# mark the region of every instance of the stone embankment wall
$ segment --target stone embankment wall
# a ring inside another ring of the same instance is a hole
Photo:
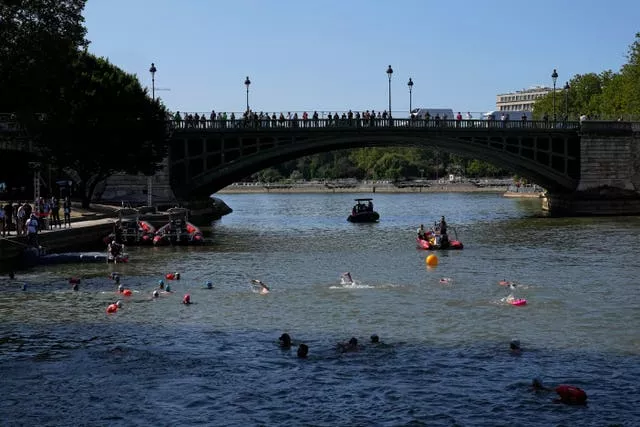
[[[94,196],[94,201],[111,202],[119,203],[146,204],[148,200],[148,177],[141,175],[131,175],[122,173],[118,173],[111,176],[103,183],[97,187]],[[163,168],[151,177],[152,199],[152,204],[175,204],[176,198],[171,188],[169,178],[169,173],[166,160]]]

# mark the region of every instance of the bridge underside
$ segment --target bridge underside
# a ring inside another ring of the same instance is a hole
[[[425,131],[421,129],[380,128],[330,129],[318,129],[277,130],[243,129],[211,130],[186,129],[174,132],[170,148],[170,171],[172,187],[176,196],[184,200],[206,197],[227,186],[265,168],[307,155],[336,150],[370,147],[433,147],[462,156],[486,161],[498,167],[509,170],[555,193],[573,192],[580,178],[580,137],[575,130],[553,129],[450,129]]]

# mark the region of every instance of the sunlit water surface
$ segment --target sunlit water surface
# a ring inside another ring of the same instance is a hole
[[[461,425],[480,426],[521,425],[640,425],[640,323],[638,238],[639,217],[556,219],[542,217],[539,200],[514,200],[486,194],[375,194],[374,204],[382,219],[378,224],[352,224],[345,221],[356,195],[332,194],[296,195],[224,195],[234,212],[211,226],[209,246],[194,248],[129,248],[132,261],[125,265],[64,265],[19,272],[16,281],[0,278],[0,425],[328,425]],[[439,266],[426,268],[426,252],[415,248],[415,232],[420,223],[429,225],[443,214],[466,248],[462,251],[438,253]],[[588,406],[574,407],[552,403],[553,394],[533,394],[528,386],[534,376],[551,385],[568,382],[588,392]],[[114,270],[122,274],[122,283],[135,292],[115,315],[107,315],[104,309],[118,298],[109,276]],[[281,351],[276,341],[283,331],[311,347],[308,360],[297,359],[295,349]],[[153,299],[151,293],[165,273],[180,271],[182,280],[169,282],[175,293]],[[364,345],[359,352],[340,354],[334,346],[354,336]],[[249,282],[261,278],[272,290],[265,296],[253,291]],[[502,301],[510,293],[529,302],[517,308]],[[508,347],[511,339],[520,339],[524,352],[512,356]],[[67,280],[73,275],[82,278],[79,292],[72,291]],[[350,270],[356,284],[341,285],[340,274]],[[502,279],[518,283],[513,291],[497,284]],[[369,336],[376,333],[385,344],[369,345]],[[195,303],[187,307],[180,302],[187,292]],[[208,279],[215,285],[211,291],[203,286]]]

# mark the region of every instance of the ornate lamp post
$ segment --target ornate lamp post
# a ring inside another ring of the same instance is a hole
[[[568,98],[570,87],[569,83],[567,81],[564,86],[565,96],[565,117],[568,121]]]
[[[388,76],[388,84],[389,82],[388,91],[388,100],[389,106],[388,104],[389,111],[389,115],[390,123],[392,123],[391,120],[391,80],[393,72],[391,65],[389,65],[387,70],[386,71],[386,72]]]
[[[247,76],[244,82],[244,83],[246,87],[246,111],[249,111],[249,87],[251,83],[249,76]]]
[[[555,126],[556,120],[556,83],[558,76],[556,69],[554,69],[552,75],[551,75],[553,83],[553,120]]]
[[[410,99],[409,110],[410,115],[412,111],[412,88],[414,84],[411,77],[407,83],[409,90]]]
[[[151,73],[152,79],[152,98],[155,102],[155,74],[157,70],[154,63],[152,63],[150,68],[149,71]]]

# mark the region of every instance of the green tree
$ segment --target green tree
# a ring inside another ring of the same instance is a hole
[[[599,74],[593,73],[577,75],[570,80],[570,89],[568,93],[570,119],[576,119],[583,114],[602,119],[611,119],[622,118],[628,120],[640,120],[640,33],[636,33],[635,40],[629,47],[627,56],[628,62],[622,66],[618,73],[608,70],[604,71]],[[553,104],[553,94],[550,93],[536,101],[534,108],[534,118],[539,119],[546,113],[552,116]],[[556,111],[559,117],[564,116],[565,94],[561,85],[556,94]]]
[[[602,92],[603,82],[603,75],[599,75],[594,73],[589,73],[582,75],[577,75],[569,81],[570,88],[567,93],[563,88],[563,84],[556,92],[556,115],[558,120],[561,121],[565,113],[566,100],[568,100],[569,120],[576,120],[580,115],[585,114],[596,116],[602,113],[600,108],[597,102],[594,102]],[[533,113],[536,120],[541,120],[545,112],[552,120],[553,114],[553,93],[551,92],[535,101]]]
[[[80,53],[70,65],[71,74],[61,83],[61,95],[55,104],[55,109],[48,114],[41,129],[41,144],[50,154],[52,162],[62,169],[72,170],[75,177],[80,180],[78,184],[84,207],[88,206],[97,184],[116,172],[153,174],[167,154],[166,108],[157,101],[152,100],[134,75],[128,74],[106,60],[87,53]]]
[[[25,121],[33,113],[46,113],[51,111],[60,92],[59,82],[65,79],[69,72],[69,66],[73,61],[79,49],[87,47],[86,30],[83,25],[84,19],[81,15],[87,0],[2,0],[0,4],[0,77],[0,111],[9,112],[17,112]]]

